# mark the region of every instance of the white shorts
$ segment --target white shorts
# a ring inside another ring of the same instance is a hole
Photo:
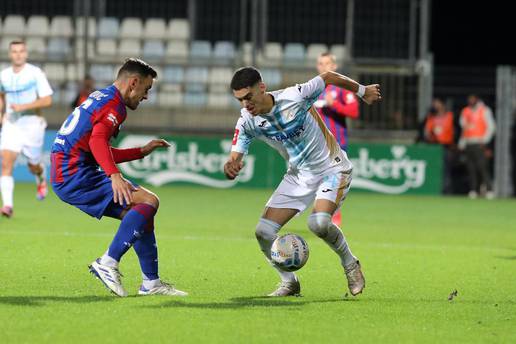
[[[45,129],[47,124],[43,117],[35,115],[27,115],[21,117],[14,122],[4,119],[0,133],[0,150],[7,150],[22,154],[27,158],[29,163],[34,164],[40,163],[42,158]]]
[[[339,168],[332,168],[332,171],[324,175],[306,178],[295,172],[287,171],[282,181],[268,201],[266,207],[297,209],[301,213],[315,201],[313,200],[324,199],[334,202],[339,209],[346,196],[349,191],[352,178],[352,169],[345,170],[341,167]]]

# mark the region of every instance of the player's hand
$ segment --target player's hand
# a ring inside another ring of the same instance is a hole
[[[232,180],[236,178],[243,167],[244,163],[241,161],[230,160],[225,163],[224,168],[224,173],[228,179]]]
[[[381,100],[380,88],[380,84],[371,84],[373,85],[369,85],[365,86],[365,92],[363,97],[362,98],[364,102],[370,105],[371,104],[377,101]]]
[[[162,147],[166,148],[172,146],[166,140],[160,139],[154,139],[141,148],[142,152],[144,156],[148,155],[154,151],[156,149]]]
[[[132,196],[132,192],[138,190],[130,183],[119,173],[115,173],[110,176],[112,182],[113,198],[114,203],[118,203],[118,204],[127,206],[131,204],[133,200]]]
[[[14,112],[19,112],[24,111],[24,107],[23,104],[13,104],[12,103],[11,108]]]

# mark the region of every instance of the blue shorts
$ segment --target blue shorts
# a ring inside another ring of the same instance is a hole
[[[61,183],[52,183],[53,189],[57,196],[63,201],[78,208],[89,215],[100,219],[104,216],[118,218],[121,213],[126,207],[123,205],[117,204],[113,202],[113,194],[111,180],[104,172],[94,167],[81,169]]]

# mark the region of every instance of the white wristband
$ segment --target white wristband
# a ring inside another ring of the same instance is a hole
[[[364,94],[365,96],[365,91],[366,89],[364,85],[359,84],[359,88],[357,92],[356,93],[358,97],[363,98]]]

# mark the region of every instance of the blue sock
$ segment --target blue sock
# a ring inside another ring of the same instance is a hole
[[[148,204],[137,204],[130,210],[127,213],[122,220],[118,230],[108,250],[108,255],[119,262],[121,258],[133,244],[145,234],[145,230],[151,222],[157,210]]]
[[[144,279],[150,280],[154,280],[159,279],[158,270],[158,253],[154,231],[146,231],[140,239],[136,241],[134,245],[134,249],[137,254],[140,264],[142,273]]]

